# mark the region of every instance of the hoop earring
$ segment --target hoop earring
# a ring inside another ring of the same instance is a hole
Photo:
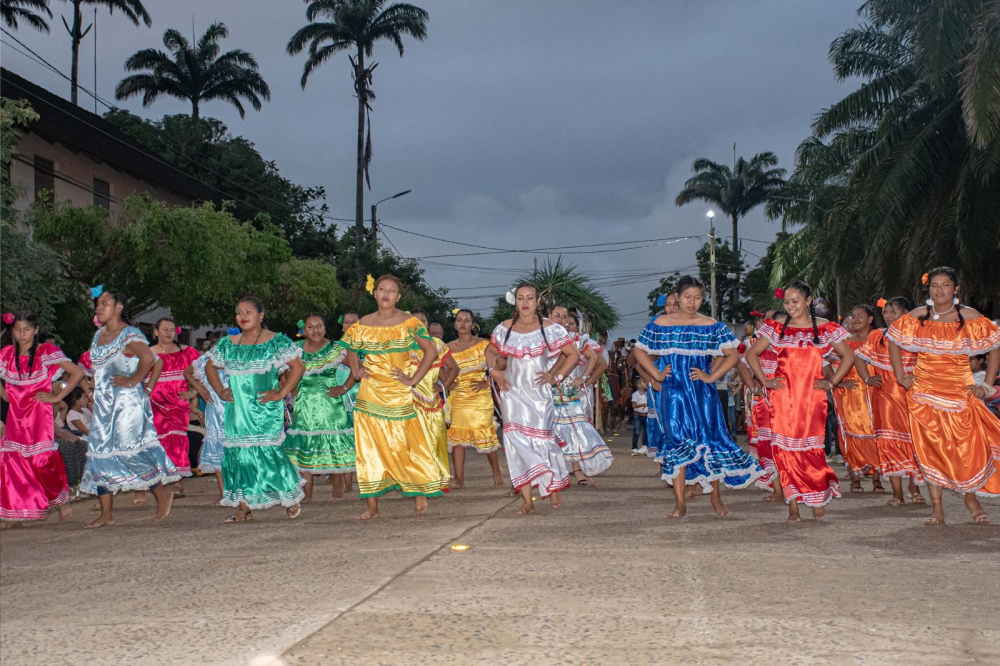
[[[960,301],[958,297],[956,295],[953,299],[953,305],[957,305],[956,306],[960,304]]]

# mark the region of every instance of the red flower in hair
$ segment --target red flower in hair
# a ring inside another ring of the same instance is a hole
[[[2,316],[2,320],[5,324],[10,325],[14,323],[15,319],[15,315],[12,313],[4,313]]]
[[[886,299],[882,298],[881,298],[877,301],[877,305],[880,309],[885,307],[887,303]]]
[[[182,331],[182,327],[180,326],[176,326],[175,330],[175,334],[177,335],[181,335]]]
[[[776,288],[774,294],[777,299],[783,299],[785,294],[785,293],[784,289],[780,288]]]
[[[928,284],[929,278],[928,273],[924,273],[921,278],[921,283],[924,285]]]

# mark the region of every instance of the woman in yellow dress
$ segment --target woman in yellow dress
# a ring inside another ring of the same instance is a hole
[[[367,509],[358,519],[366,520],[379,517],[378,497],[398,488],[405,497],[414,497],[416,513],[421,514],[427,511],[427,498],[441,495],[447,484],[447,476],[442,477],[431,446],[428,442],[414,409],[412,389],[427,373],[437,357],[437,350],[426,329],[417,319],[395,307],[401,297],[401,282],[395,276],[385,275],[369,283],[378,306],[377,311],[364,317],[344,334],[341,342],[349,349],[348,362],[360,387],[354,410],[355,437],[357,450],[356,471],[360,496],[367,499]],[[412,375],[408,374],[411,352],[419,349],[424,352],[423,360]]]
[[[437,357],[426,374],[413,388],[413,398],[417,416],[425,435],[433,450],[438,467],[447,483],[450,478],[450,469],[448,455],[447,428],[445,416],[445,402],[439,389],[439,379],[444,386],[448,386],[459,371],[448,347],[440,338],[432,336],[432,340],[437,350]],[[419,367],[424,355],[422,350],[418,349],[411,352],[411,372]],[[416,312],[412,315],[427,327],[428,321],[425,313]],[[447,484],[443,492],[448,492]]]
[[[922,277],[930,295],[924,308],[918,308],[894,321],[888,331],[890,360],[898,383],[907,390],[910,431],[920,471],[929,488],[932,511],[924,524],[935,525],[944,524],[943,489],[947,488],[962,495],[975,523],[987,523],[990,519],[976,496],[1000,497],[1000,422],[982,402],[987,387],[977,385],[970,368],[969,357],[987,353],[987,378],[994,378],[1000,368],[1000,332],[995,324],[975,310],[960,303],[958,274],[954,269],[939,266]],[[906,374],[902,350],[917,353],[916,365],[912,374]]]
[[[445,382],[445,386],[449,391],[450,425],[447,432],[447,444],[453,458],[455,478],[454,488],[464,488],[464,469],[466,450],[471,449],[486,455],[492,470],[494,487],[502,487],[503,481],[499,461],[499,443],[494,422],[494,404],[489,382],[486,376],[486,349],[490,342],[475,335],[476,324],[471,310],[461,309],[456,313],[455,326],[459,338],[447,344],[459,370],[451,382]]]

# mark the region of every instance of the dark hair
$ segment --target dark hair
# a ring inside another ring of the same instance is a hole
[[[455,313],[455,317],[457,320],[457,316],[463,312],[468,313],[472,321],[472,334],[478,336],[480,328],[478,322],[476,322],[476,317],[474,313],[469,309],[461,308]]]
[[[535,291],[536,299],[536,314],[538,315],[541,333],[546,347],[548,347],[547,340],[544,329],[544,316],[540,309],[541,305],[538,298],[540,291],[536,285],[526,281],[518,283],[514,288],[515,301],[517,292],[523,288],[530,288]],[[504,339],[504,345],[506,345],[512,332],[514,325],[518,319],[519,315],[519,311],[515,305],[510,327]]]
[[[303,322],[307,322],[311,318],[319,318],[325,327],[326,321],[325,315],[317,312],[311,312],[303,317]]]
[[[806,299],[810,298],[812,291],[810,286],[802,280],[794,280],[786,286],[784,291],[793,290],[799,291]],[[812,322],[814,344],[819,345],[821,341],[819,337],[817,321],[814,304],[810,301],[809,310]],[[779,339],[783,338],[791,319],[791,315],[786,313],[786,317],[784,322],[781,327]]]
[[[978,360],[984,363],[986,363],[988,356],[985,354],[976,354],[978,355],[974,355],[970,356],[970,359],[974,360]]]
[[[395,283],[400,294],[402,294],[403,288],[404,286],[402,281],[397,277],[391,274],[384,274],[376,279],[374,284],[373,291],[377,289],[382,282],[387,280],[391,281]]]
[[[81,395],[86,395],[83,389],[79,387],[76,387],[70,391],[68,395],[64,397],[64,401],[68,407],[72,408]]]
[[[575,324],[576,324],[578,328],[580,325],[580,321],[579,317],[575,314],[568,314],[568,317],[573,320]]]
[[[895,296],[885,300],[885,304],[882,308],[883,312],[886,306],[893,305],[908,313],[912,308],[909,299],[903,296]],[[879,343],[884,347],[887,342],[888,325]],[[883,316],[883,323],[884,321],[884,314]]]
[[[868,316],[872,318],[874,324],[875,318],[875,310],[870,306],[866,304],[859,304],[851,307],[851,312],[857,309],[863,310]]]
[[[960,285],[957,270],[946,266],[942,266],[931,269],[927,274],[929,284],[930,280],[939,275],[945,275],[952,281],[957,289]],[[959,323],[958,329],[961,330],[964,326],[964,319],[961,314],[962,303],[956,303],[955,308]],[[929,318],[930,319],[933,305],[929,304],[926,307],[926,313],[919,318],[922,327]]]
[[[435,325],[439,326],[443,329],[444,329],[443,325],[438,322],[434,321],[429,321],[428,326],[428,330],[431,326],[435,326]]]
[[[169,317],[162,317],[156,321],[153,328],[153,337],[154,343],[158,343],[158,336],[156,335],[156,331],[163,322],[169,322],[176,325],[173,319]],[[177,343],[179,348],[181,346]]]
[[[108,289],[103,291],[102,295],[109,295],[115,304],[122,304],[122,310],[120,316],[121,320],[127,325],[131,325],[131,308],[133,303],[133,299],[126,297],[122,292],[112,289]],[[95,306],[96,302],[101,297],[94,298]]]
[[[54,345],[56,338],[55,334],[47,331],[42,331],[38,336],[39,343],[43,343],[51,341]]]
[[[263,302],[258,296],[248,295],[243,297],[238,300],[238,305],[246,302],[252,304],[259,313],[265,313],[265,310]]]
[[[39,328],[39,320],[38,315],[28,310],[24,310],[17,313],[11,328],[19,321],[23,321],[29,324],[33,328]],[[39,337],[36,333],[32,338],[28,359],[28,373],[31,373],[37,350],[39,343]],[[20,378],[22,375],[19,359],[19,349],[15,345],[14,363]]]
[[[674,291],[678,296],[686,290],[690,288],[697,288],[704,292],[705,287],[699,279],[693,276],[688,275],[682,277],[677,283]]]

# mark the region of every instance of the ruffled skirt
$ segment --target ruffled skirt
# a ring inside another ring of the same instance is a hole
[[[301,488],[306,482],[291,463],[278,445],[226,446],[222,463],[223,495],[220,505],[238,507],[242,501],[251,510],[260,510],[279,505],[289,507],[299,504],[305,495]]]
[[[181,479],[180,475],[154,434],[138,445],[118,448],[114,446],[98,449],[91,445],[80,486],[82,492],[96,495],[99,487],[114,493],[125,491],[147,490],[160,483],[172,483]]]
[[[0,519],[7,521],[23,521],[44,520],[48,508],[66,503],[68,497],[68,490],[65,466],[58,449],[26,456],[16,451],[2,450],[0,454]]]
[[[583,412],[581,400],[571,400],[563,402],[556,400],[555,407],[554,433],[557,441],[564,444],[562,451],[567,464],[571,467],[573,463],[578,463],[586,476],[595,476],[607,470],[613,462],[613,456],[600,435]]]
[[[570,472],[565,458],[552,431],[528,431],[511,423],[504,425],[503,436],[503,445],[513,486],[517,490],[526,485],[537,487],[541,498],[569,487]]]

